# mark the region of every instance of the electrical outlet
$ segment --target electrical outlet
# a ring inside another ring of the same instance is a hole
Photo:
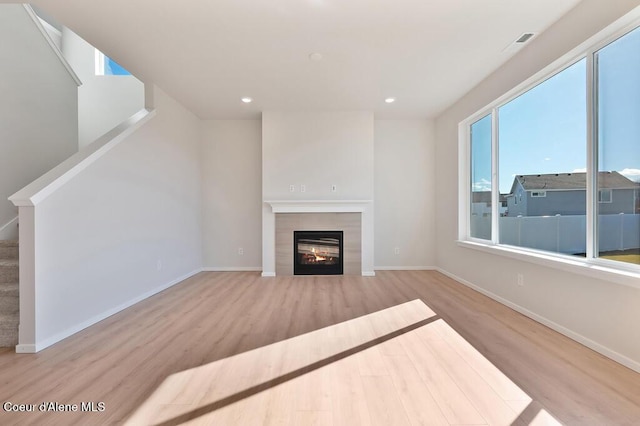
[[[400,253],[400,248],[398,247],[397,246],[394,250],[394,254],[397,255],[401,254]]]
[[[291,184],[289,188],[290,192],[295,192],[295,185]]]
[[[306,187],[304,184],[300,186],[300,192],[306,192]]]
[[[238,248],[238,255],[244,255],[244,251],[243,248]]]
[[[520,286],[524,286],[524,278],[523,274],[519,273],[517,275],[517,285]]]

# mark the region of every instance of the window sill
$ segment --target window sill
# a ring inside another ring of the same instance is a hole
[[[604,260],[591,260],[585,259],[511,246],[487,244],[481,242],[457,240],[458,246],[481,251],[543,266],[561,270],[567,272],[578,274],[635,288],[640,290],[640,269],[630,264],[628,270],[623,263],[620,268],[609,263],[621,263]]]

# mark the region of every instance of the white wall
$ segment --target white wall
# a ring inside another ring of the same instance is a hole
[[[212,120],[202,122],[203,151],[202,155],[203,169],[203,260],[205,268],[234,270],[250,268],[261,270],[262,234],[261,228],[262,182],[262,173],[261,138],[262,126],[260,120]],[[238,248],[243,248],[244,254],[239,255]]]
[[[438,180],[436,195],[437,245],[437,265],[448,273],[468,282],[538,319],[582,342],[640,371],[640,327],[634,326],[640,323],[640,290],[635,288],[523,261],[461,247],[456,244],[458,232],[457,214],[458,172],[458,123],[483,107],[558,58],[640,3],[639,1],[622,0],[614,2],[603,2],[599,0],[585,0],[544,33],[532,41],[530,45],[439,117],[436,123],[436,168]],[[518,272],[524,275],[525,284],[522,288],[515,284]]]
[[[157,115],[49,196],[35,206],[35,307],[36,311],[35,342],[24,342],[22,328],[20,346],[32,346],[39,350],[111,314],[200,270],[202,264],[201,253],[201,169],[200,120],[157,88],[155,98]]]
[[[63,26],[62,33],[62,50],[63,54],[82,82],[82,86],[78,89],[78,105],[79,109],[78,124],[79,146],[81,148],[89,144],[131,116],[144,107],[144,84],[132,76],[95,76],[95,48],[67,28]]]
[[[39,21],[57,48],[62,52],[62,35],[61,31],[54,27],[45,20],[39,17]]]
[[[435,152],[434,123],[427,120],[374,120],[374,148],[375,246],[375,265],[384,268],[423,268],[435,265],[435,181]],[[261,269],[261,240],[262,140],[260,120],[211,120],[203,123],[203,252],[205,268],[216,270]],[[323,194],[311,193],[312,186],[302,195],[297,184],[295,193],[287,196],[317,198]],[[279,163],[287,161],[289,155],[284,148]],[[400,255],[394,255],[394,247],[400,247]],[[244,249],[244,255],[237,254],[240,247]]]
[[[375,127],[375,250],[375,264],[377,269],[393,269],[433,267],[435,263],[435,207],[438,202],[435,196],[435,127],[433,121],[423,120],[375,120]],[[395,248],[399,248],[399,254],[395,254]]]
[[[21,4],[2,4],[0,8],[0,55],[2,62],[0,69],[0,174],[0,229],[17,216],[17,208],[6,199],[14,193],[77,151],[77,116],[78,112],[76,83],[47,43]]]
[[[263,112],[262,124],[263,200],[308,199],[312,200],[341,199],[373,199],[373,135],[374,129],[372,112]],[[330,192],[333,184],[337,185],[337,192]],[[306,189],[304,193],[300,192],[300,185],[305,185]],[[291,184],[295,185],[295,193],[289,190]]]

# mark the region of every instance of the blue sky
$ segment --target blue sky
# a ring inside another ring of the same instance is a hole
[[[602,113],[600,117],[599,136],[605,143],[599,154],[600,170],[607,170],[640,169],[640,27],[631,33],[601,50],[598,57],[599,69],[599,106]]]
[[[581,60],[515,99],[499,108],[499,136],[500,146],[499,159],[500,193],[509,193],[515,174],[565,173],[586,170],[586,60]],[[602,49],[598,54],[599,72],[599,108],[600,170],[617,170],[635,180],[640,180],[640,53],[640,28]],[[472,179],[474,190],[490,190],[490,158],[491,118],[487,116],[472,125]]]
[[[130,73],[116,62],[112,59],[108,57],[105,54],[105,75],[130,75]]]

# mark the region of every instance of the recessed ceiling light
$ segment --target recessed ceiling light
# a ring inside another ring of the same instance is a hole
[[[395,102],[396,99],[392,97],[388,97],[390,98],[386,98],[385,101],[387,103],[391,103]]]
[[[309,59],[314,62],[318,62],[322,60],[323,57],[322,54],[315,52],[317,53],[312,53],[309,55]]]
[[[254,100],[252,98],[248,97],[245,97],[241,98],[241,100],[243,103],[250,103]]]

